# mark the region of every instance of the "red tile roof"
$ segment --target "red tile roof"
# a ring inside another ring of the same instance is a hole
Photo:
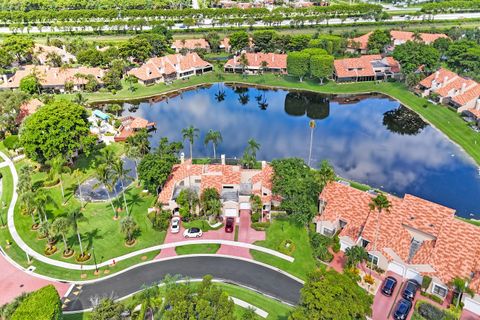
[[[194,69],[206,68],[212,65],[205,61],[195,52],[192,52],[185,55],[177,54],[173,54],[162,57],[155,57],[150,59],[138,68],[134,68],[127,73],[143,81],[160,79],[166,75],[169,75],[177,73],[182,73]]]
[[[339,183],[334,182],[327,185],[319,196],[326,204],[322,214],[316,219],[335,222],[340,219],[348,224],[340,231],[340,236],[348,236],[355,242],[361,237],[371,242],[366,249],[372,250],[378,223],[379,229],[377,247],[389,260],[394,259],[393,253],[407,263],[425,265],[429,265],[436,271],[430,274],[438,277],[446,284],[456,276],[467,278],[471,276],[471,272],[480,272],[480,227],[461,221],[454,216],[454,210],[408,194],[401,199],[387,194],[392,206],[389,212],[383,210],[378,220],[376,211],[370,212],[368,204],[373,197],[367,193]],[[422,234],[425,239],[415,254],[410,258],[410,247],[414,234]],[[480,278],[476,290],[480,293]]]
[[[439,83],[443,84],[445,80],[449,81],[459,76],[457,74],[447,69],[441,68],[439,70],[422,80],[419,84],[427,88],[431,88],[434,80],[438,83]]]
[[[355,47],[356,48],[363,50],[367,50],[368,48],[368,42],[370,35],[374,32],[370,32],[358,37],[350,39],[349,42],[348,46],[351,48]],[[357,46],[354,45],[356,44]]]
[[[16,123],[19,124],[23,121],[24,118],[36,112],[39,107],[43,106],[43,102],[42,102],[36,98],[27,101],[22,104],[19,109],[19,113],[16,119]]]
[[[178,50],[183,49],[193,50],[196,49],[210,49],[210,45],[209,44],[205,39],[201,38],[199,39],[182,39],[180,40],[178,39],[173,42],[172,47]]]
[[[452,100],[456,103],[461,106],[465,105],[473,100],[475,100],[480,99],[480,84],[479,84],[475,82],[475,84],[471,86],[463,93],[453,97]]]
[[[263,61],[267,62],[267,68],[283,69],[287,68],[287,54],[265,53],[244,53],[248,61],[248,68],[260,68]],[[240,67],[240,63],[238,61],[240,56],[236,56],[226,62],[225,67],[237,68]]]
[[[336,75],[340,78],[363,77],[371,77],[375,76],[375,71],[372,63],[377,62],[381,62],[390,67],[392,72],[399,72],[400,68],[399,63],[392,57],[388,57],[382,58],[382,56],[377,54],[378,55],[364,55],[360,57],[356,58],[352,58],[340,59],[334,60],[334,67]]]
[[[407,41],[413,41],[414,39],[414,34],[413,32],[405,31],[399,31],[393,30],[390,32],[392,39],[393,40],[397,40],[406,42]],[[420,33],[420,39],[427,44],[433,43],[436,40],[440,38],[448,38],[448,36],[444,34],[421,33]]]

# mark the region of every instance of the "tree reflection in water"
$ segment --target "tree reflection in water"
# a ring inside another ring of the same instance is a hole
[[[383,116],[383,125],[390,131],[402,135],[416,135],[420,133],[428,124],[422,120],[420,116],[413,111],[402,105],[397,108],[386,112],[385,112]]]

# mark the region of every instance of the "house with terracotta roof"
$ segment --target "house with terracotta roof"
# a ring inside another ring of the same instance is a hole
[[[54,46],[50,46],[38,44],[35,44],[33,53],[39,64],[43,65],[47,64],[48,60],[50,54],[54,54],[58,55],[61,59],[62,63],[67,64],[76,62],[76,56],[66,51],[65,46],[63,48],[59,48]]]
[[[19,108],[19,112],[15,121],[16,121],[17,124],[21,124],[24,119],[30,115],[36,112],[40,107],[44,105],[43,102],[36,98],[34,98],[29,100],[22,103]]]
[[[180,39],[174,40],[171,46],[171,47],[176,53],[180,53],[183,50],[192,51],[200,49],[202,49],[208,52],[210,51],[210,45],[205,39],[201,38],[199,39]]]
[[[480,84],[473,80],[461,76],[447,69],[441,68],[424,79],[419,83],[418,87],[423,97],[428,97],[440,103],[448,105],[454,108],[459,112],[466,112],[480,118]]]
[[[246,73],[254,74],[264,72],[264,71],[280,73],[285,74],[287,71],[287,54],[267,53],[252,53],[246,52],[236,56],[228,60],[224,67],[225,72],[241,73],[245,70]],[[242,66],[241,59],[242,54],[246,59],[247,64]]]
[[[100,86],[104,85],[102,79],[104,75],[104,70],[100,68],[81,67],[75,68],[52,67],[44,65],[34,66],[36,65],[27,65],[19,68],[14,75],[8,78],[4,75],[4,82],[0,85],[0,89],[18,89],[20,86],[20,82],[25,76],[36,75],[43,90],[55,92],[65,92],[65,84],[71,83],[73,91],[79,91],[83,90],[88,81],[87,76],[92,76]]]
[[[161,57],[157,57],[151,58],[139,67],[132,69],[126,73],[137,78],[139,82],[145,85],[156,83],[172,81],[178,79],[187,78],[191,76],[205,73],[213,70],[213,65],[205,61],[195,52],[190,52],[185,55],[179,54],[173,54]]]
[[[219,45],[219,49],[224,50],[226,52],[230,52],[231,49],[230,40],[228,37],[225,37],[225,38],[221,40]]]
[[[319,197],[319,213],[315,220],[317,232],[327,236],[338,234],[342,251],[353,246],[362,246],[368,251],[370,261],[381,269],[396,273],[406,279],[414,279],[421,283],[424,276],[432,277],[432,281],[427,291],[442,299],[446,298],[449,289],[449,283],[456,277],[469,278],[469,285],[477,294],[473,298],[465,296],[465,307],[471,311],[480,313],[480,228],[455,218],[455,210],[443,206],[408,194],[401,198],[390,195],[387,196],[391,204],[390,210],[380,213],[370,210],[369,204],[376,195],[356,189],[340,182],[332,182],[325,187]]]
[[[370,35],[374,32],[369,32],[365,34],[358,37],[353,38],[348,40],[346,52],[353,53],[362,54],[366,54],[368,51],[368,42]],[[390,32],[392,44],[389,50],[393,50],[394,47],[405,43],[408,41],[412,41],[416,40],[415,33],[407,31],[398,31],[392,30]],[[418,40],[423,42],[426,44],[431,44],[436,40],[440,38],[448,38],[446,34],[418,33],[419,38]]]
[[[170,177],[168,178],[159,195],[158,200],[166,210],[176,210],[178,206],[175,200],[183,189],[189,189],[194,190],[200,196],[203,191],[207,188],[215,188],[220,195],[222,206],[222,215],[226,217],[239,217],[239,210],[250,210],[250,195],[259,195],[262,201],[264,216],[268,216],[273,204],[278,204],[278,198],[272,195],[272,184],[273,168],[264,161],[261,169],[245,169],[238,165],[227,165],[223,154],[219,163],[206,165],[194,164],[189,160],[181,159],[181,163],[173,167]]]
[[[119,126],[118,132],[114,137],[115,142],[125,141],[128,137],[134,135],[138,131],[143,129],[150,130],[155,130],[156,122],[149,122],[148,120],[138,117],[130,116],[126,116],[119,119],[121,123],[120,128]]]
[[[364,55],[357,58],[350,58],[334,60],[334,79],[338,82],[354,82],[365,81],[384,80],[392,78],[397,80],[400,76],[400,64],[392,57],[383,57],[380,55]]]

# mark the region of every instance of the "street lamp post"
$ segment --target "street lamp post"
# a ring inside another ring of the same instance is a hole
[[[98,267],[95,254],[94,247],[92,244],[92,252],[94,260],[95,265],[95,269],[96,269],[95,273],[98,273]]]
[[[311,164],[312,151],[313,141],[313,136],[314,130],[316,126],[316,124],[314,120],[310,120],[309,122],[309,126],[311,130],[310,133],[310,142],[309,151],[308,162],[308,166],[312,165]]]

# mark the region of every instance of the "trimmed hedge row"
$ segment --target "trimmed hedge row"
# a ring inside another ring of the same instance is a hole
[[[62,316],[61,302],[58,293],[53,285],[49,285],[30,294],[20,305],[15,311],[11,319],[14,320],[60,320]]]

